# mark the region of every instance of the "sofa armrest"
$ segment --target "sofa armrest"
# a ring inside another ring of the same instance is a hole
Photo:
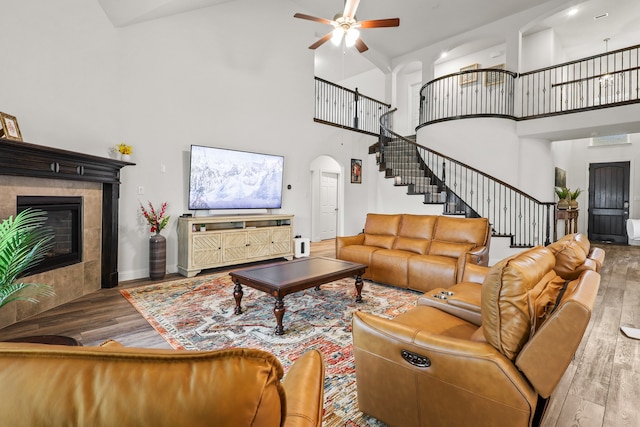
[[[467,252],[466,257],[466,263],[470,263],[483,266],[488,266],[489,260],[489,246],[479,246]]]
[[[486,276],[490,269],[489,267],[474,264],[470,263],[466,263],[462,269],[462,273],[459,279],[459,282],[469,282],[481,284],[483,283]]]
[[[354,236],[344,236],[340,237],[340,236],[336,237],[336,258],[341,260],[340,255],[341,249],[346,246],[353,245],[362,245],[364,242],[364,237],[366,236],[362,233]]]
[[[322,353],[317,350],[310,350],[296,360],[289,370],[283,381],[286,397],[286,417],[283,426],[288,427],[320,427],[322,423],[324,400],[324,378],[325,368]]]
[[[601,268],[604,261],[605,256],[605,252],[602,248],[596,247],[592,247],[588,255],[587,254],[587,259],[592,259],[595,263],[596,267],[595,272],[599,272]]]

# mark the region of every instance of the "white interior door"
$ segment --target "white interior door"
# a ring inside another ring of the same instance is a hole
[[[320,231],[319,235],[321,240],[332,239],[336,237],[337,212],[338,206],[338,174],[331,172],[321,172],[320,183]]]

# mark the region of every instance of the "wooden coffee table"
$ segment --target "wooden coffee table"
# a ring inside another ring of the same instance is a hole
[[[280,335],[284,334],[283,317],[286,311],[283,299],[286,295],[314,287],[319,289],[320,285],[343,278],[355,275],[356,302],[362,302],[361,294],[363,285],[362,276],[366,269],[366,265],[328,258],[314,257],[310,258],[301,258],[290,261],[272,264],[265,266],[236,270],[229,273],[235,284],[233,295],[236,303],[235,314],[242,314],[241,303],[243,293],[242,284],[267,293],[275,297],[274,313],[277,321],[276,334]]]

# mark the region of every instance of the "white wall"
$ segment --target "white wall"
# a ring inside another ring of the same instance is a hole
[[[133,146],[133,166],[124,168],[121,175],[119,267],[121,281],[148,275],[148,230],[139,215],[139,202],[168,203],[172,221],[164,234],[168,240],[167,270],[175,273],[177,260],[176,219],[187,210],[188,154],[190,143],[265,152],[285,155],[285,185],[292,184],[292,190],[285,190],[281,212],[295,214],[295,234],[309,235],[311,222],[310,161],[322,154],[332,156],[348,171],[351,157],[368,161],[368,148],[376,138],[313,123],[314,79],[313,54],[302,41],[308,33],[305,26],[291,26],[294,4],[286,0],[265,2],[254,0],[236,1],[118,29],[113,28],[96,2],[32,0],[28,2],[11,1],[3,7],[3,15],[12,17],[0,29],[0,38],[6,42],[4,70],[0,85],[2,96],[0,110],[17,116],[25,141],[106,156],[111,145],[124,141]],[[353,214],[367,211],[369,191],[364,185],[345,185],[345,210]],[[238,35],[238,20],[247,36]],[[345,229],[360,229],[349,223],[345,220]],[[139,186],[144,188],[144,195],[137,194]],[[253,13],[246,14],[249,2]]]
[[[21,1],[15,0],[2,2],[2,14],[8,18],[0,29],[0,37],[3,41],[3,69],[0,81],[0,111],[16,116],[24,141],[81,151],[86,153],[106,156],[108,146],[120,142],[118,109],[116,108],[118,80],[117,30],[111,25],[97,1],[64,0],[53,2],[43,0]]]
[[[506,45],[502,43],[447,61],[441,61],[434,65],[434,74],[436,78],[446,75],[459,72],[461,68],[474,64],[478,64],[478,68],[489,68],[506,63]]]
[[[525,72],[547,67],[557,63],[555,60],[555,53],[556,49],[555,36],[554,30],[549,28],[527,36],[522,37],[521,71]]]
[[[335,81],[333,82],[352,90],[358,89],[359,93],[382,102],[389,103],[388,99],[386,99],[385,88],[385,77],[383,73],[376,68],[349,78],[339,81]]]

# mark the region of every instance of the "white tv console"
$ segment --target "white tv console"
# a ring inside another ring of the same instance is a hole
[[[256,215],[220,216],[179,218],[178,225],[178,270],[181,275],[188,277],[193,277],[205,269],[283,257],[291,260],[294,254],[293,237],[293,215]]]

